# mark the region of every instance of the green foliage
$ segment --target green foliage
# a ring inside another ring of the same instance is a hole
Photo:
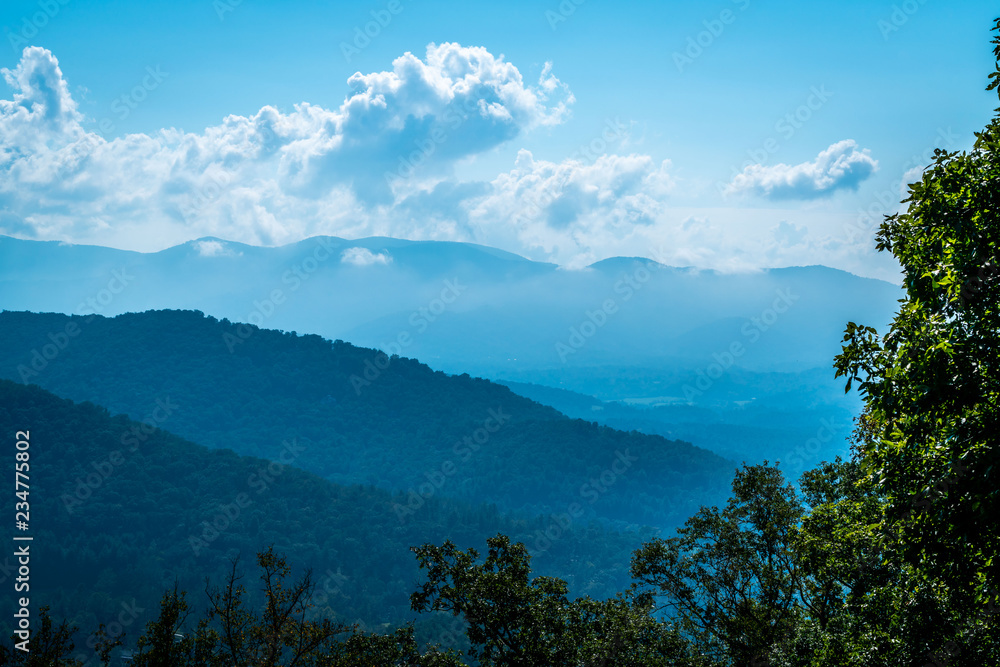
[[[391,667],[466,667],[455,650],[444,650],[436,646],[420,650],[414,636],[412,626],[398,629],[390,634],[383,635],[354,632],[324,655],[320,663],[325,667],[355,667],[359,665],[375,665]]]
[[[838,376],[847,377],[847,391],[856,383],[866,403],[856,431],[855,460],[811,471],[802,481],[812,508],[796,538],[805,569],[832,594],[824,606],[825,624],[810,628],[822,647],[818,664],[914,665],[941,664],[970,666],[1000,663],[997,614],[1000,532],[997,481],[1000,374],[1000,282],[1000,111],[977,139],[972,152],[938,152],[918,183],[911,184],[905,213],[887,216],[877,235],[878,250],[892,252],[903,268],[906,295],[888,332],[883,337],[872,327],[848,323],[843,353],[834,360]],[[1000,70],[1000,19],[995,23],[997,68],[988,89],[996,89]]]
[[[313,621],[306,618],[314,586],[309,572],[289,587],[284,584],[291,570],[284,558],[274,553],[273,548],[269,547],[257,556],[264,599],[263,610],[259,615],[246,605],[246,590],[240,583],[241,575],[237,574],[237,561],[233,560],[232,569],[224,587],[211,590],[208,594],[210,605],[209,619],[218,618],[222,629],[218,636],[222,655],[234,664],[270,665],[304,665],[314,661],[329,649],[327,645],[345,627],[335,625],[328,619]]]
[[[413,608],[418,611],[445,611],[463,615],[469,627],[467,633],[472,647],[468,653],[482,666],[525,667],[537,665],[564,666],[666,665],[691,666],[708,664],[693,654],[674,628],[656,621],[650,616],[651,602],[646,596],[635,601],[626,595],[600,602],[586,597],[569,601],[565,582],[557,578],[541,577],[530,579],[530,558],[523,544],[511,544],[509,538],[499,535],[488,540],[489,552],[482,563],[476,563],[479,555],[475,549],[462,551],[449,541],[440,546],[428,545],[413,549],[428,580],[410,597]]]
[[[65,620],[56,626],[46,605],[38,609],[36,624],[40,625],[30,638],[29,651],[18,650],[15,646],[20,640],[16,635],[12,636],[11,645],[0,645],[0,665],[10,665],[14,667],[50,667],[54,665],[61,665],[65,667],[82,667],[81,663],[69,657],[74,648],[73,636],[78,629],[69,626]]]
[[[555,667],[709,667],[710,663],[693,652],[674,627],[651,618],[652,603],[648,597],[623,595],[602,602],[588,598],[568,599],[565,581],[541,576],[529,582],[530,558],[523,544],[511,544],[508,538],[499,536],[488,540],[490,552],[484,563],[476,564],[476,550],[460,551],[451,542],[414,548],[421,567],[427,570],[428,580],[412,597],[414,608],[420,611],[446,611],[466,617],[475,665],[517,667],[544,665]],[[209,612],[192,628],[186,594],[175,587],[164,594],[157,619],[148,623],[130,660],[140,667],[228,667],[232,665],[263,667],[356,667],[361,664],[382,667],[465,667],[458,654],[435,645],[419,648],[411,625],[386,634],[373,634],[323,618],[315,621],[309,615],[314,585],[308,573],[289,584],[290,569],[283,556],[270,548],[257,554],[261,588],[259,609],[254,608],[235,561],[222,586],[208,586]],[[81,664],[70,659],[72,631],[63,627],[53,636],[50,620],[43,609],[45,622],[38,636],[34,661],[13,663],[31,665]]]
[[[801,486],[810,508],[792,539],[813,601],[794,640],[773,655],[775,666],[860,664],[876,666],[947,664],[952,667],[995,664],[1000,657],[995,628],[1000,617],[958,602],[939,577],[920,572],[899,558],[893,535],[885,533],[887,505],[874,492],[858,461],[826,463],[803,476]]]
[[[858,383],[867,405],[858,444],[859,462],[874,492],[888,504],[881,532],[893,535],[900,553],[923,577],[943,579],[964,604],[982,606],[1000,587],[1000,526],[994,518],[1000,514],[1000,464],[998,399],[1000,392],[1000,118],[999,114],[978,136],[973,150],[964,153],[939,151],[919,182],[910,185],[907,212],[886,217],[877,235],[879,250],[892,252],[903,268],[906,295],[888,332],[881,338],[873,328],[848,324],[843,354],[836,358],[837,375]]]
[[[299,335],[217,320],[192,311],[149,311],[110,318],[0,312],[0,377],[36,384],[68,399],[92,402],[137,420],[155,420],[155,425],[206,446],[295,465],[339,484],[365,484],[400,493],[397,501],[406,520],[422,513],[428,496],[495,504],[500,511],[530,515],[563,511],[575,501],[581,508],[583,524],[593,519],[614,521],[618,527],[679,525],[702,504],[723,498],[735,465],[709,452],[686,443],[633,432],[628,433],[567,417],[486,380],[435,372],[421,363],[313,335]],[[39,371],[32,369],[33,352],[52,344],[49,335],[74,324],[78,333]],[[620,451],[636,460],[607,486],[599,477],[614,464]],[[169,399],[175,407],[156,421],[156,401]],[[294,440],[300,448],[291,453],[283,444]],[[597,479],[582,492],[581,484]]]
[[[159,618],[147,624],[131,663],[141,667],[228,667],[232,665],[251,665],[258,667],[351,667],[368,664],[383,667],[462,667],[455,654],[433,646],[421,654],[410,625],[384,635],[362,633],[357,627],[334,623],[329,618],[312,619],[310,613],[315,585],[308,573],[290,584],[287,580],[291,570],[284,557],[269,547],[257,556],[263,600],[260,610],[255,610],[249,601],[250,593],[243,584],[235,559],[223,585],[206,590],[210,602],[208,614],[199,620],[195,628],[186,628],[189,612],[185,593],[174,590],[166,593],[161,602]]]
[[[436,634],[437,619],[418,617],[409,610],[408,593],[419,572],[407,549],[412,545],[449,537],[461,544],[477,544],[499,531],[529,543],[550,525],[551,518],[516,519],[501,516],[495,508],[433,498],[411,519],[402,523],[394,510],[394,495],[371,487],[338,485],[287,465],[275,469],[266,490],[258,492],[247,481],[267,467],[269,462],[204,448],[157,429],[134,453],[120,440],[139,425],[91,404],[76,405],[37,388],[0,381],[0,432],[11,433],[30,425],[32,439],[31,470],[32,534],[45,547],[32,555],[32,605],[50,605],[55,616],[89,631],[103,622],[116,634],[124,630],[128,647],[151,617],[164,589],[197,590],[206,576],[220,581],[230,572],[230,555],[260,552],[267,544],[296,555],[296,567],[316,570],[315,615],[384,631],[416,619],[415,634],[421,640]],[[582,592],[607,596],[627,583],[627,557],[642,541],[641,534],[622,534],[582,524],[565,528],[538,560],[542,572],[559,572]],[[76,659],[95,659],[95,642],[77,639]],[[15,499],[12,493],[0,500],[0,510],[13,517]],[[195,615],[202,613],[205,599],[188,600]],[[108,456],[117,451],[122,456],[110,464]],[[246,498],[241,508],[235,501],[242,493]]]
[[[160,613],[157,619],[146,624],[145,631],[137,640],[137,649],[132,658],[132,664],[141,667],[165,667],[181,664],[203,667],[219,664],[218,656],[219,634],[209,627],[207,619],[202,619],[192,632],[188,632],[186,626],[190,612],[185,592],[179,591],[176,585],[173,589],[165,592],[160,604]]]
[[[664,606],[699,650],[720,664],[763,664],[771,650],[793,631],[802,612],[807,590],[793,549],[792,534],[804,511],[801,501],[791,485],[785,485],[779,468],[765,465],[746,466],[737,473],[733,483],[733,495],[724,509],[703,508],[679,529],[677,537],[653,540],[637,551],[632,560],[632,575],[664,598]]]

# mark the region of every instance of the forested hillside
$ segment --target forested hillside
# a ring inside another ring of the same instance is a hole
[[[400,520],[408,520],[429,497],[444,496],[495,504],[503,511],[572,516],[573,520],[606,519],[623,526],[647,525],[659,528],[677,526],[701,506],[724,498],[735,464],[689,444],[634,432],[626,433],[567,417],[488,381],[436,372],[415,360],[391,357],[343,342],[215,320],[196,311],[157,311],[110,318],[0,312],[0,377],[39,385],[71,400],[90,401],[211,447],[227,447],[240,454],[287,461],[335,482],[368,484],[407,495]],[[143,430],[125,437],[123,445],[145,437]],[[291,453],[282,443],[294,440],[299,448]]]
[[[433,498],[403,523],[393,506],[404,499],[371,487],[339,485],[293,467],[240,456],[227,449],[210,450],[158,429],[135,447],[121,443],[139,424],[94,405],[72,403],[38,388],[0,380],[0,433],[30,430],[30,488],[32,551],[31,606],[51,605],[53,615],[93,632],[99,623],[123,625],[133,640],[142,626],[154,618],[161,595],[176,583],[195,594],[203,591],[205,578],[222,579],[234,554],[251,564],[254,554],[271,545],[288,555],[297,573],[311,567],[317,586],[315,614],[383,629],[413,617],[407,600],[419,573],[409,547],[449,539],[466,546],[474,546],[500,531],[531,545],[539,573],[557,574],[568,581],[574,594],[609,595],[628,581],[628,555],[642,543],[642,534],[618,534],[582,524],[560,529],[555,539],[538,540],[550,523],[542,518],[516,520],[500,516],[495,507]],[[10,584],[12,557],[0,558],[0,577]],[[13,518],[15,497],[4,493],[1,511]],[[205,601],[197,596],[191,601],[198,609]]]

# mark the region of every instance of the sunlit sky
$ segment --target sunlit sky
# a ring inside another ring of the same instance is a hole
[[[645,256],[670,264],[730,270],[818,263],[895,281],[892,258],[876,255],[871,238],[882,213],[897,209],[902,183],[914,180],[935,147],[966,150],[999,104],[984,88],[993,64],[990,28],[997,11],[993,3],[925,0],[818,3],[736,0],[709,2],[443,2],[399,0],[351,3],[239,0],[93,2],[81,0],[5,1],[0,9],[5,45],[0,48],[5,84],[0,91],[0,234],[153,251],[204,236],[275,246],[319,234],[472,241],[574,268],[614,255]]]

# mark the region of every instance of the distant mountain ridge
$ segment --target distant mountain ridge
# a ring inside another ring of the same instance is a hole
[[[152,254],[0,237],[0,309],[110,315],[153,309],[197,309],[215,316],[283,330],[315,333],[418,358],[438,369],[493,377],[524,370],[600,364],[636,365],[667,361],[694,368],[747,337],[740,331],[754,318],[766,323],[735,365],[762,370],[798,370],[828,364],[838,349],[843,326],[850,320],[881,326],[889,321],[901,292],[897,286],[818,265],[736,274],[664,266],[643,258],[608,258],[576,272],[529,260],[505,251],[467,243],[404,240],[380,237],[351,240],[317,237],[280,247],[264,248],[210,238],[199,239]],[[778,313],[773,307],[781,293],[793,306]]]
[[[849,320],[882,328],[894,316],[901,288],[819,265],[736,274],[665,266],[643,258],[608,258],[581,270],[567,270],[488,247],[461,243],[374,238],[352,240],[322,236],[277,248],[263,248],[206,237],[152,254],[0,237],[0,309],[106,315],[157,309],[199,310],[215,317],[271,329],[310,333],[419,360],[440,371],[571,390],[602,400],[656,407],[657,415],[618,410],[614,419],[597,417],[611,426],[689,440],[724,456],[815,463],[845,453],[858,403],[834,380],[831,365]],[[673,420],[684,407],[693,408],[694,422]],[[824,430],[829,422],[839,424],[831,437]],[[822,430],[825,440],[817,447],[814,435]],[[795,453],[807,446],[808,456]]]

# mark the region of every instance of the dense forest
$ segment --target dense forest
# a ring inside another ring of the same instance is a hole
[[[578,504],[580,520],[605,519],[623,527],[644,525],[672,529],[703,505],[723,501],[736,464],[689,444],[635,432],[627,433],[565,416],[486,380],[435,372],[419,362],[315,336],[269,330],[217,320],[194,311],[153,311],[108,318],[10,312],[0,313],[0,377],[36,384],[75,401],[90,401],[210,447],[225,447],[242,454],[277,460],[292,456],[281,443],[296,440],[295,465],[338,483],[371,485],[405,494],[407,508],[416,508],[430,496],[496,503],[500,510],[536,514],[563,513]]]
[[[919,181],[910,185],[906,212],[887,216],[876,235],[878,249],[892,253],[903,268],[906,295],[891,326],[883,335],[864,323],[847,322],[843,350],[832,362],[837,376],[864,399],[850,459],[822,463],[791,484],[775,464],[745,465],[736,471],[727,503],[699,508],[669,537],[650,537],[627,559],[632,584],[612,596],[574,596],[559,576],[532,576],[540,560],[501,526],[482,552],[447,539],[424,539],[410,549],[418,573],[406,589],[408,606],[422,618],[461,618],[467,626],[460,651],[444,634],[421,641],[411,625],[373,630],[313,612],[318,580],[295,569],[319,548],[297,535],[322,519],[305,508],[337,503],[335,488],[318,476],[288,470],[283,493],[303,499],[258,515],[261,541],[253,563],[248,555],[196,570],[210,579],[197,589],[161,581],[160,608],[135,634],[133,665],[405,665],[773,667],[869,666],[878,667],[977,667],[1000,664],[1000,499],[996,483],[1000,430],[1000,285],[996,278],[1000,255],[1000,110],[969,152],[938,151]],[[60,531],[39,538],[68,562],[85,545],[104,563],[137,533],[196,521],[263,464],[224,450],[205,451],[164,433],[150,434],[137,484],[126,473],[128,461],[102,482],[122,503],[98,512],[111,533],[101,538],[83,529],[63,547]],[[135,424],[90,404],[74,406],[39,389],[7,382],[0,385],[3,429],[22,429],[25,422],[78,461],[68,472],[57,459],[41,459],[32,474],[66,483],[85,468],[102,469],[101,455]],[[72,664],[74,629],[56,614],[40,608],[32,655],[4,646],[2,658],[11,664]],[[102,663],[124,645],[117,628],[96,627],[90,641]],[[1000,90],[1000,18],[994,25],[997,65],[987,89]],[[57,484],[45,510],[68,531],[77,523],[53,507]],[[470,395],[489,387],[466,379]],[[141,546],[130,552],[136,564],[148,553]],[[585,434],[594,427],[564,419]],[[356,545],[362,552],[376,548],[374,542]],[[326,549],[346,548],[331,538]]]
[[[126,603],[146,609],[135,621],[145,621],[164,589],[176,583],[197,591],[206,576],[222,576],[231,557],[240,553],[246,558],[270,545],[288,554],[297,570],[313,568],[324,596],[321,608],[339,618],[371,626],[398,625],[412,617],[406,597],[418,574],[408,547],[430,540],[450,540],[471,547],[500,531],[533,546],[544,572],[566,577],[577,594],[608,595],[628,581],[627,562],[630,552],[642,543],[642,533],[618,533],[582,522],[553,532],[550,517],[517,518],[501,515],[496,507],[434,497],[404,522],[394,508],[400,498],[371,486],[335,484],[295,467],[237,455],[229,450],[210,450],[157,429],[135,449],[122,445],[122,437],[141,425],[91,404],[74,404],[35,387],[0,380],[0,432],[11,433],[31,425],[32,532],[35,536],[34,583],[40,593],[32,599],[51,608],[53,614],[85,629],[115,620]],[[2,508],[13,517],[15,497],[4,495]],[[8,579],[9,555],[0,576]]]

